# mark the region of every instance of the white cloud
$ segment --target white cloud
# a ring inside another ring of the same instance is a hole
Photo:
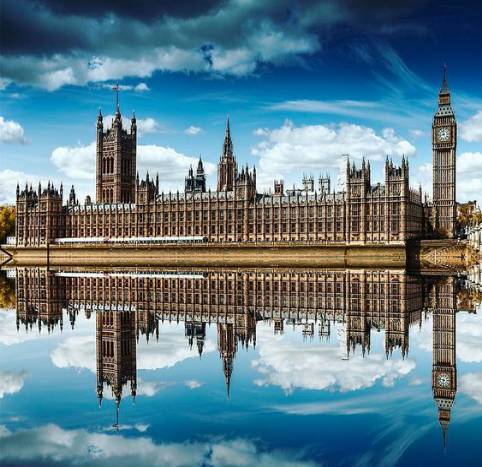
[[[480,193],[482,193],[482,153],[478,152],[464,152],[457,157],[457,200],[461,202],[477,199],[480,199]],[[422,185],[423,192],[432,194],[432,182],[433,172],[432,163],[424,163],[411,170],[410,177],[412,186]]]
[[[142,137],[145,134],[158,132],[162,131],[162,129],[160,125],[155,119],[151,118],[147,118],[145,119],[139,119],[137,120],[137,124],[138,136]]]
[[[457,199],[460,201],[464,201],[476,199],[480,199],[480,195],[482,192],[482,152],[463,152],[457,159],[457,173],[458,177],[457,182]]]
[[[187,156],[178,152],[174,148],[155,145],[138,145],[137,150],[137,167],[142,178],[147,170],[152,175],[159,173],[161,189],[165,191],[181,189],[186,174],[191,164],[195,167],[199,158]],[[62,173],[71,178],[90,180],[94,180],[95,176],[95,154],[96,146],[94,141],[88,145],[84,146],[70,147],[58,147],[52,152],[51,161]],[[216,168],[214,164],[208,162],[204,162],[204,166],[205,170],[208,175],[214,173]]]
[[[136,119],[137,129],[137,134],[139,138],[146,134],[152,133],[156,133],[165,131],[161,124],[151,117],[144,119]],[[122,117],[122,122],[123,128],[130,129],[131,125],[131,119],[127,117]],[[104,129],[106,124],[110,126],[114,116],[109,114],[104,117]]]
[[[319,171],[338,168],[344,159],[344,154],[348,154],[355,159],[359,159],[364,156],[372,160],[382,160],[386,155],[401,156],[411,156],[415,154],[416,150],[412,144],[396,135],[393,129],[385,128],[380,136],[371,128],[358,125],[344,123],[337,125],[306,125],[297,127],[288,119],[281,127],[273,130],[263,128],[256,130],[255,134],[263,139],[251,151],[253,155],[259,157],[260,173],[264,180],[272,180],[272,178],[287,175],[294,171],[313,170]]]
[[[396,379],[409,374],[415,367],[415,362],[409,359],[401,360],[392,359],[388,360],[381,354],[371,354],[364,358],[360,355],[353,356],[347,360],[343,359],[344,355],[338,346],[325,344],[322,346],[318,344],[297,343],[289,340],[284,336],[275,339],[271,336],[265,337],[262,331],[257,334],[257,344],[259,348],[259,358],[253,361],[252,366],[262,375],[255,382],[259,385],[272,385],[281,387],[285,392],[290,393],[296,388],[319,390],[328,390],[353,391],[373,386],[377,381],[381,381],[384,386],[392,386]]]
[[[92,432],[82,429],[67,430],[52,424],[38,427],[11,432],[4,425],[0,429],[0,462],[33,463],[41,461],[45,463],[53,462],[64,465],[80,465],[99,466],[107,464],[114,464],[119,467],[138,466],[159,466],[168,467],[201,466],[208,465],[215,467],[229,466],[236,467],[255,465],[261,465],[267,467],[307,467],[317,465],[308,461],[303,461],[300,454],[288,451],[268,451],[259,447],[252,441],[239,438],[229,440],[217,439],[212,441],[156,444],[150,437],[135,437]],[[29,442],[25,443],[26,438]]]
[[[27,174],[25,172],[6,169],[4,170],[0,170],[0,204],[15,204],[17,181],[19,184],[21,189],[24,189],[26,183],[31,184],[36,189],[40,180],[43,186],[48,181],[36,175]]]
[[[482,143],[482,110],[471,117],[465,121],[460,123],[460,135],[463,140],[470,142],[477,142]]]
[[[482,152],[464,152],[458,157],[457,162],[457,170],[459,174],[464,175],[471,175],[477,177],[482,177]]]
[[[24,373],[0,372],[0,399],[7,395],[15,394],[21,390],[24,384]]]
[[[95,165],[96,143],[92,142],[91,144],[85,146],[69,147],[58,147],[54,149],[51,155],[51,161],[61,173],[71,178],[86,179],[95,179]]]
[[[24,134],[24,130],[22,126],[18,122],[11,120],[5,120],[4,117],[0,116],[0,141],[4,143],[16,143],[25,144],[28,142]]]
[[[202,130],[200,127],[192,126],[189,127],[184,130],[185,135],[194,136],[200,133]]]
[[[421,184],[423,193],[432,193],[432,177],[433,171],[431,163],[426,163],[418,166],[410,171],[410,181],[412,186],[419,187],[417,186]]]

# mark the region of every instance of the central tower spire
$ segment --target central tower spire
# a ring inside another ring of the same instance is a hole
[[[222,155],[221,154],[221,159],[226,158],[224,157],[229,157],[233,158],[234,157],[233,152],[233,147],[230,130],[230,125],[229,114],[227,117],[225,136]]]
[[[217,187],[218,191],[233,191],[237,173],[236,161],[234,156],[233,147],[231,136],[229,115],[228,114],[227,119],[225,135],[222,151],[218,168],[218,182]]]

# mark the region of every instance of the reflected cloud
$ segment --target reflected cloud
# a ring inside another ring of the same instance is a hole
[[[42,334],[38,333],[36,329],[29,332],[22,330],[19,332],[16,327],[16,318],[15,313],[0,308],[0,344],[9,346],[22,343],[27,341],[39,339],[45,337],[46,333]]]
[[[51,356],[52,363],[59,368],[68,368],[87,369],[95,373],[96,369],[95,350],[95,336],[72,336],[59,343],[57,347],[52,351]]]
[[[50,424],[41,427],[11,432],[5,427],[0,427],[0,462],[54,462],[64,465],[84,465],[95,466],[116,465],[116,467],[147,466],[179,467],[184,466],[243,466],[310,467],[318,464],[303,460],[299,453],[278,450],[274,451],[263,450],[254,442],[246,439],[218,440],[201,442],[167,443],[156,443],[148,437],[130,438],[120,435],[111,435],[104,433],[96,433],[81,429],[75,430],[66,430],[56,425]]]
[[[25,373],[23,372],[18,373],[8,372],[0,372],[0,399],[7,395],[15,394],[21,390],[24,384],[24,379]]]
[[[185,386],[186,386],[191,389],[196,389],[201,387],[204,383],[201,382],[196,380],[189,380],[184,382]]]
[[[161,334],[157,342],[148,342],[141,340],[137,345],[137,366],[138,370],[154,370],[173,367],[184,360],[191,358],[199,358],[197,349],[189,347],[186,343],[186,339],[182,333],[182,329],[171,326],[167,326],[166,331]],[[62,342],[52,351],[51,356],[52,363],[59,368],[70,368],[87,369],[95,373],[96,371],[96,347],[95,336],[89,335],[84,336],[73,336],[66,339]],[[204,345],[203,353],[208,353],[215,350],[215,344],[207,339]]]
[[[482,320],[480,319],[480,315],[468,314],[460,314],[457,319],[457,356],[461,361],[469,363],[478,363],[482,362]]]
[[[152,342],[148,343],[144,341],[140,341],[138,345],[138,369],[151,370],[166,368],[170,368],[187,359],[191,358],[195,358],[199,359],[197,348],[190,348],[187,344],[182,328],[173,326],[163,327],[163,332],[159,337],[159,341],[154,343]],[[213,352],[216,348],[214,342],[206,339],[203,350],[203,354]]]
[[[254,381],[259,386],[271,385],[280,387],[287,393],[293,392],[295,388],[318,390],[338,390],[342,392],[357,390],[372,387],[378,380],[385,386],[392,386],[396,379],[403,377],[415,369],[415,361],[411,359],[399,360],[391,359],[387,360],[383,354],[370,354],[364,358],[360,355],[353,356],[348,359],[344,359],[343,351],[336,345],[298,343],[290,341],[283,336],[276,339],[270,338],[263,339],[262,333],[259,333],[259,358],[253,361],[252,365],[262,376]]]
[[[460,382],[460,391],[479,403],[482,404],[482,373],[467,373],[461,377]]]

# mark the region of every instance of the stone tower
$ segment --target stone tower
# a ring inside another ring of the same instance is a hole
[[[432,381],[433,395],[437,406],[439,422],[442,430],[444,445],[446,444],[447,432],[457,388],[456,361],[456,314],[457,298],[454,278],[450,278],[445,281],[434,285],[433,302],[433,356]]]
[[[134,203],[135,193],[136,159],[137,128],[135,115],[132,116],[130,134],[122,126],[122,120],[118,98],[118,86],[113,89],[117,92],[116,112],[110,128],[104,132],[103,125],[103,117],[100,111],[97,120],[96,155],[96,199],[98,203]]]
[[[438,101],[438,108],[433,120],[432,130],[433,152],[433,201],[434,207],[432,223],[435,231],[446,237],[453,238],[455,234],[456,210],[456,158],[457,128],[455,115],[451,106],[451,97],[447,82],[447,70],[444,66],[444,73]]]
[[[223,149],[218,167],[218,176],[217,191],[233,191],[237,173],[237,166],[233,151],[233,146],[231,138],[229,117],[228,116],[227,121],[225,137]]]

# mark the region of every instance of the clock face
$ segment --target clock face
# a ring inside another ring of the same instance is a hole
[[[438,139],[443,142],[448,141],[450,137],[450,130],[447,128],[443,127],[438,130]]]
[[[437,377],[437,385],[442,388],[446,388],[449,387],[450,383],[450,378],[449,374],[445,373],[439,373]]]

